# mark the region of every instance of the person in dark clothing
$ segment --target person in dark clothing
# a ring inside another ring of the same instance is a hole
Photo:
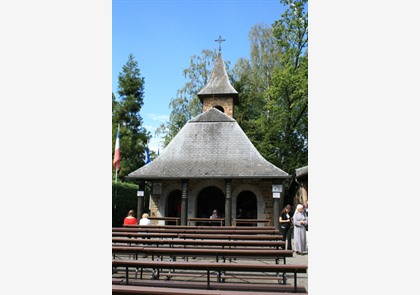
[[[287,241],[287,250],[292,250],[292,246],[291,237],[293,224],[292,221],[292,217],[290,214],[291,209],[291,205],[287,204],[283,209],[280,214],[279,220],[280,226],[280,233],[282,234],[283,240],[284,241],[288,240]]]

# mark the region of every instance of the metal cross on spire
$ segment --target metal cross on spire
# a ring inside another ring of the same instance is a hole
[[[214,41],[219,43],[219,53],[221,50],[221,43],[227,40],[224,39],[223,40],[219,34],[219,38]]]

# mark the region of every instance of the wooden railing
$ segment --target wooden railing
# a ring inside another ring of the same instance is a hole
[[[250,224],[254,224],[258,225],[258,223],[263,223],[267,225],[269,225],[271,224],[271,220],[269,219],[235,219],[234,217],[232,225],[235,226],[239,224],[245,224],[243,223]]]
[[[225,218],[188,218],[188,225],[191,225],[192,223],[201,222],[213,224],[217,224],[221,226],[223,226],[223,224],[225,220]]]
[[[158,220],[171,221],[175,222],[176,225],[179,225],[180,223],[180,217],[158,217],[152,216],[154,217],[149,217],[150,220]]]

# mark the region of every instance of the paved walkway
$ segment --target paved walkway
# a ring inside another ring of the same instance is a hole
[[[298,274],[298,280],[297,284],[300,286],[304,286],[308,292],[309,294],[308,285],[308,278],[310,270],[310,266],[308,264],[308,252],[303,255],[298,255],[294,252],[294,256],[286,259],[286,263],[289,264],[301,264],[308,265],[308,273],[304,274]],[[288,284],[292,284],[293,282],[293,276],[289,275],[288,278]]]

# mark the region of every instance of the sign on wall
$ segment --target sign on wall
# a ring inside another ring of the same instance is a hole
[[[281,184],[277,185],[273,184],[272,187],[272,192],[275,193],[281,193],[283,188],[283,186]]]
[[[280,198],[280,193],[278,192],[273,192],[273,198]]]

